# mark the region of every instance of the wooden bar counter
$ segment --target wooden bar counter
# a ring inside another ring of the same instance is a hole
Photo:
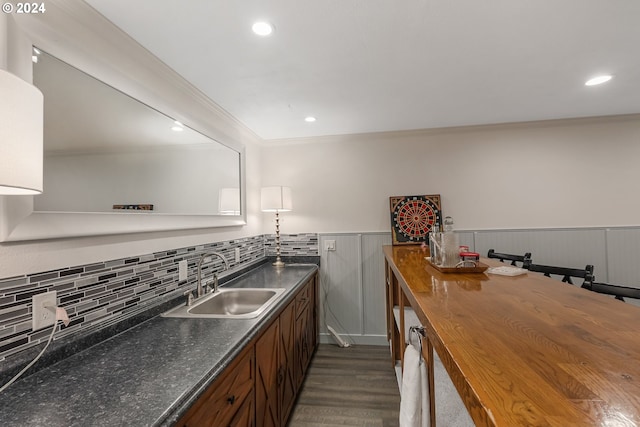
[[[387,286],[398,289],[399,301],[392,292],[388,292],[388,305],[402,304],[404,295],[425,328],[428,343],[438,354],[472,418],[477,426],[631,427],[640,425],[640,308],[533,272],[514,277],[477,273],[470,274],[440,273],[424,260],[429,251],[416,246],[384,246]],[[398,339],[390,330],[390,338],[396,357],[400,352]],[[505,265],[495,260],[482,259],[483,263],[493,266]]]

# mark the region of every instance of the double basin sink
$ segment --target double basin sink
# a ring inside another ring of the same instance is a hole
[[[282,294],[286,290],[282,288],[221,288],[215,292],[204,296],[198,299],[190,306],[185,305],[177,307],[162,314],[163,317],[196,318],[223,318],[248,319],[257,317]]]

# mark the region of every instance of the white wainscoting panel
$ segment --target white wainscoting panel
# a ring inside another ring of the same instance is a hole
[[[319,293],[320,297],[320,327],[321,337],[327,334],[326,323],[342,335],[346,335],[350,337],[361,335],[362,327],[363,307],[361,283],[362,279],[360,244],[360,238],[358,234],[319,235],[319,247],[321,256],[320,283]],[[335,241],[335,251],[325,251],[327,240]],[[354,340],[344,337],[350,342]]]
[[[386,329],[385,306],[386,302],[385,285],[384,256],[382,250],[382,245],[390,245],[392,242],[391,233],[373,233],[369,234],[362,234],[362,261],[363,325],[362,335],[369,337],[379,337],[382,342],[386,342],[387,334]]]
[[[387,345],[385,311],[384,262],[382,246],[391,243],[391,233],[319,234],[319,243],[321,259],[320,314],[321,342],[334,342],[327,332],[325,322],[333,328],[346,340],[354,344],[368,344]],[[325,250],[328,240],[335,240],[336,251]]]
[[[607,229],[607,256],[610,272],[607,281],[597,275],[597,281],[606,281],[613,284],[629,286],[640,288],[640,229],[636,228],[631,228],[617,229]]]

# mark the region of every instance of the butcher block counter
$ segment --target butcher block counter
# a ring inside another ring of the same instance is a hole
[[[503,276],[486,273],[441,273],[427,262],[428,251],[417,246],[384,246],[388,306],[411,306],[424,328],[423,353],[428,360],[431,350],[437,352],[476,426],[555,426],[559,427],[580,426],[640,427],[640,308],[533,272],[517,276]],[[401,359],[404,338],[388,320],[389,332],[394,358]],[[482,258],[482,262],[491,266],[505,265],[498,261]]]

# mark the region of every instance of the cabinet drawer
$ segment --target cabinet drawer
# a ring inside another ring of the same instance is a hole
[[[308,305],[310,300],[311,294],[311,287],[308,282],[307,282],[299,292],[296,296],[295,301],[296,318],[300,316]]]
[[[216,380],[196,403],[185,417],[183,422],[178,423],[178,425],[191,427],[212,426],[225,426],[232,420],[241,407],[246,407],[245,402],[247,398],[253,401],[254,364],[253,346],[251,351],[247,351],[244,355],[240,356],[234,364],[225,371],[220,379]],[[253,403],[249,404],[253,407]]]
[[[248,398],[244,402],[240,408],[237,411],[234,416],[228,424],[229,427],[255,427],[255,418],[254,403],[252,399]]]

